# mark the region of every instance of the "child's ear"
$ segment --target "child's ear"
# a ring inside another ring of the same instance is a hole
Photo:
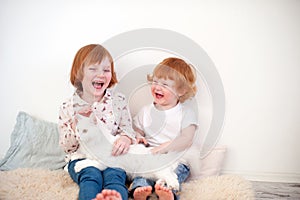
[[[178,90],[178,96],[180,97],[186,94],[187,90],[184,88],[182,88]]]

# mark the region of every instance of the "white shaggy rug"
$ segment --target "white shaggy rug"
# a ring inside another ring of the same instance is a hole
[[[13,200],[17,199],[30,200],[51,200],[55,199],[60,200],[77,200],[78,186],[74,183],[66,172],[62,170],[50,171],[51,170],[28,169],[18,169],[11,171],[0,171],[0,200]],[[238,176],[228,175],[221,175],[223,176],[209,177],[184,183],[182,187],[181,200],[254,200],[254,192],[250,182]]]

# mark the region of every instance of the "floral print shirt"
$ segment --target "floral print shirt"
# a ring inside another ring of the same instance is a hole
[[[68,99],[61,105],[59,113],[59,123],[58,121],[60,136],[60,144],[66,153],[70,155],[78,150],[79,146],[80,134],[76,130],[75,126],[78,114],[78,111],[88,106],[92,106],[92,114],[89,116],[95,116],[100,120],[93,120],[94,123],[102,123],[100,125],[110,130],[112,135],[116,135],[118,134],[125,135],[133,139],[135,138],[135,134],[132,128],[132,122],[131,118],[124,95],[118,93],[114,94],[112,89],[107,89],[105,94],[100,102],[96,102],[92,105],[84,101],[80,96],[80,92],[75,92],[72,97]]]

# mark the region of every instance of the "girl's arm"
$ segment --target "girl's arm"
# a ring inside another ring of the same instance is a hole
[[[134,140],[136,136],[135,132],[132,127],[132,120],[128,109],[126,105],[122,110],[121,113],[121,117],[119,125],[118,133],[124,136],[126,136],[134,141]]]
[[[132,127],[132,122],[129,110],[128,109],[125,98],[121,96],[121,100],[119,105],[121,106],[120,113],[121,114],[120,119],[118,130],[118,134],[120,134],[121,135],[119,139],[116,140],[113,147],[112,154],[114,156],[116,156],[127,153],[129,149],[130,145],[130,144],[134,143],[135,139],[135,132]]]
[[[66,153],[72,153],[74,152],[78,149],[79,145],[79,141],[78,143],[79,138],[78,134],[76,132],[76,122],[75,118],[72,114],[72,106],[68,106],[66,103],[61,106],[59,113],[58,130],[59,128],[60,138],[59,143],[60,145]]]
[[[182,130],[180,135],[173,140],[164,143],[157,147],[155,147],[150,151],[154,154],[161,153],[165,153],[174,151],[178,151],[179,152],[184,150],[188,148],[192,145],[194,136],[195,136],[196,126],[197,125],[190,125]]]

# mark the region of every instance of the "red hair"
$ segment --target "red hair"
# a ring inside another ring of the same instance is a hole
[[[152,75],[148,75],[148,81],[153,81],[153,77],[156,77],[160,79],[169,79],[175,81],[175,89],[180,92],[185,92],[183,93],[185,94],[178,98],[180,102],[183,102],[188,99],[194,96],[195,96],[197,90],[195,85],[196,77],[195,73],[194,72],[194,68],[189,64],[188,64],[183,60],[179,58],[170,57],[165,59],[155,67],[155,68]]]
[[[83,47],[79,49],[74,58],[70,75],[70,80],[73,86],[79,90],[82,91],[82,87],[83,71],[84,67],[87,66],[94,64],[100,64],[104,58],[108,58],[111,64],[111,69],[112,77],[108,87],[112,86],[118,82],[114,70],[114,65],[112,57],[108,51],[102,46],[98,44],[91,44]]]

